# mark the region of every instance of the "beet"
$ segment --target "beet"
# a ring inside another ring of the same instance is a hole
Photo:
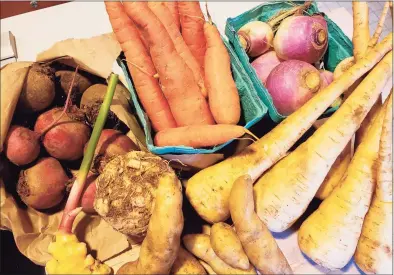
[[[78,73],[77,73],[75,77],[73,87],[71,91],[72,95],[71,94],[71,99],[74,104],[78,101],[79,101],[82,95],[92,84],[90,80],[84,76]],[[55,73],[56,76],[59,80],[61,88],[63,93],[67,96],[75,73],[74,71],[60,70]]]
[[[40,159],[39,159],[35,165],[28,169],[21,171],[17,185],[17,191],[22,200],[26,205],[39,210],[51,208],[59,204],[63,200],[66,188],[66,184],[69,179],[58,160],[49,157]]]
[[[78,120],[83,117],[76,107],[65,114],[64,114],[58,123],[43,135],[42,141],[45,148],[50,155],[61,160],[76,160],[82,157],[85,144],[88,142],[90,135],[90,128],[85,124]],[[63,110],[62,108],[54,108],[40,115],[37,120],[34,129],[36,132],[41,134],[49,126],[59,117]]]
[[[96,147],[94,159],[93,160],[92,171],[96,173],[101,173],[105,165],[115,156],[119,155],[123,155],[131,151],[135,150],[139,150],[138,148],[130,138],[123,134],[119,131],[111,129],[103,129]],[[86,143],[85,148],[86,152],[87,145]]]
[[[28,164],[34,161],[38,157],[40,150],[39,135],[36,133],[24,127],[20,126],[11,126],[8,132],[7,136],[5,140],[5,154],[8,159],[14,164],[19,166]]]
[[[45,65],[33,64],[28,73],[26,80],[22,89],[20,97],[18,102],[17,107],[18,112],[27,113],[33,113],[41,111],[45,109],[51,105],[55,97],[55,85],[54,78],[55,80],[54,70],[50,67]]]

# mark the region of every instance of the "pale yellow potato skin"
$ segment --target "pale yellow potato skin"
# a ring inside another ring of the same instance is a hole
[[[182,196],[181,185],[175,173],[166,175],[161,178],[158,186],[154,209],[148,227],[147,234],[141,246],[139,258],[136,262],[124,264],[118,271],[117,274],[169,274],[171,268],[177,257],[180,245],[180,237],[183,229],[184,221],[182,210]]]
[[[234,268],[227,264],[216,255],[211,246],[210,241],[210,236],[205,234],[188,234],[183,237],[183,242],[187,250],[201,260],[208,264],[216,274],[257,274],[253,266],[250,266],[248,270],[245,270]]]
[[[217,256],[230,266],[236,268],[244,269],[245,270],[249,268],[249,260],[242,247],[242,245],[236,233],[232,227],[225,223],[221,222],[213,225],[211,229],[210,240],[212,248]]]
[[[195,275],[200,274],[204,275],[207,274],[207,273],[204,268],[196,258],[190,253],[186,250],[180,246],[179,250],[178,255],[172,267],[171,272],[172,275],[197,274]]]
[[[294,274],[284,255],[280,249],[271,233],[254,211],[253,186],[253,182],[249,176],[242,176],[235,181],[231,190],[229,206],[232,220],[233,220],[236,232],[250,261],[261,274]]]

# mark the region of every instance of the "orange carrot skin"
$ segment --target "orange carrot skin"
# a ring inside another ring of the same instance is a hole
[[[146,2],[124,2],[125,10],[127,14],[133,21],[143,32],[148,41],[152,60],[158,72],[163,92],[169,104],[172,113],[178,126],[215,124],[207,102],[201,93],[191,70],[177,52],[173,43],[168,33],[163,25],[160,21],[149,8]]]
[[[139,37],[139,33],[131,20],[126,14],[120,2],[105,2],[106,8],[114,32],[126,57],[126,60],[133,63],[144,70],[144,72],[135,66],[128,63],[128,67],[134,83],[137,93],[142,105],[151,121],[153,129],[156,131],[176,127],[177,125],[171,111],[168,103],[160,87],[158,80],[153,77],[157,72],[147,51]]]
[[[205,86],[202,67],[199,64],[188,47],[185,43],[179,30],[176,26],[175,22],[172,17],[170,11],[163,2],[148,2],[148,6],[159,19],[166,29],[173,42],[176,49],[178,53],[183,59],[188,67],[192,70],[195,80],[200,88],[200,90],[204,97],[207,97],[207,91]]]
[[[240,100],[237,88],[232,76],[231,69],[231,64],[230,57],[217,28],[213,25],[207,22],[204,25],[204,31],[207,43],[207,47],[205,57],[205,78],[209,101],[210,108],[215,120],[219,124],[237,124],[240,118],[241,112]]]
[[[204,33],[204,25],[205,19],[204,15],[201,10],[200,3],[192,1],[190,2],[178,2],[178,9],[180,18],[181,30],[182,35],[185,42],[200,65],[204,70],[204,60],[206,48],[206,41]]]
[[[194,148],[209,147],[222,144],[232,139],[240,137],[244,135],[245,131],[244,127],[236,125],[217,124],[215,125],[196,125],[163,130],[157,133],[154,140],[155,145],[160,147],[169,146],[180,146],[180,145],[192,147]]]
[[[170,11],[174,20],[175,23],[179,31],[180,29],[180,19],[178,7],[178,3],[175,1],[171,1],[169,2],[164,2],[167,7]]]

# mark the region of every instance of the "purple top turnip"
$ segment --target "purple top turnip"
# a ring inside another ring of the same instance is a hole
[[[36,164],[27,170],[22,170],[20,174],[17,186],[17,191],[23,202],[27,205],[38,210],[51,208],[59,204],[63,199],[65,192],[66,184],[69,179],[65,173],[60,163],[54,158],[49,157],[38,160]]]
[[[269,74],[276,66],[280,64],[283,60],[279,58],[278,57],[274,51],[270,51],[266,53],[255,59],[251,64],[252,66],[255,70],[257,75],[263,84],[265,84]]]
[[[70,160],[70,161],[78,159],[82,157],[85,144],[88,142],[90,134],[90,128],[84,123],[71,118],[72,114],[68,113],[63,115],[58,123],[43,135],[43,144],[48,153],[55,158],[62,160]],[[40,115],[37,120],[34,128],[35,132],[42,134],[45,129],[52,124],[52,122],[56,120],[62,112],[62,108],[54,108]]]
[[[7,136],[5,140],[5,154],[8,159],[14,164],[19,166],[28,164],[34,161],[38,156],[40,152],[39,134],[36,133],[24,127],[20,126],[11,126],[8,132]]]
[[[322,80],[322,84],[321,89],[327,87],[333,80],[333,76],[334,76],[332,72],[325,70],[320,70],[320,75]]]
[[[282,22],[277,31],[274,40],[274,48],[279,58],[286,60],[300,60],[312,64],[319,61],[324,55],[328,46],[328,33],[327,24],[323,16],[319,14],[311,16],[292,16],[287,18]]]
[[[274,34],[270,25],[264,22],[260,21],[253,21],[248,23],[241,27],[238,31],[238,37],[241,45],[245,50],[249,57],[255,57],[260,55],[264,53],[269,50],[273,42]]]
[[[321,80],[319,72],[314,66],[303,61],[295,60],[289,60],[283,62],[274,68],[268,77],[266,83],[266,87],[273,100],[274,105],[279,113],[286,116],[289,115],[295,111],[308,101],[314,94],[319,91],[321,84]]]

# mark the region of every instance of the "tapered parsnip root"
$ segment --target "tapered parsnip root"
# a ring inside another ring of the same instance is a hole
[[[353,14],[353,36],[352,40],[353,44],[353,52],[356,62],[363,57],[368,47],[368,43],[370,39],[369,24],[369,15],[368,2],[354,1],[352,2]]]
[[[171,270],[171,274],[175,275],[177,274],[181,275],[188,274],[207,274],[204,268],[196,258],[190,253],[186,250],[181,247],[179,249],[178,255],[173,265]]]
[[[367,76],[343,104],[310,138],[277,164],[259,179],[254,188],[255,192],[256,206],[257,213],[271,231],[281,232],[289,228],[304,212],[316,193],[334,162],[350,140],[387,83],[391,79],[392,67],[392,50],[378,64]]]
[[[263,274],[293,274],[292,270],[286,259],[269,230],[259,218],[254,210],[253,183],[250,176],[242,176],[236,180],[231,190],[229,206],[230,207],[231,217],[234,223],[237,234],[249,259],[259,272]]]
[[[361,60],[328,86],[322,90],[298,110],[288,117],[271,131],[258,141],[244,149],[243,151],[217,164],[209,167],[194,175],[188,182],[186,189],[186,195],[194,208],[202,218],[211,223],[223,221],[229,217],[228,200],[232,185],[237,178],[248,173],[254,181],[275,163],[282,158],[294,144],[312,125],[327,108],[345,91],[357,80],[366,73],[380,61],[384,56],[388,52],[392,49],[392,33],[391,33]],[[379,75],[376,79],[380,79],[383,75]]]
[[[388,11],[390,7],[390,1],[387,1],[384,6],[380,16],[378,24],[372,38],[370,38],[368,45],[368,49],[369,49],[375,46],[378,41],[383,30],[384,24]]]
[[[135,263],[131,264],[125,264],[116,274],[169,274],[171,268],[177,257],[180,245],[180,236],[183,229],[182,196],[181,185],[175,174],[166,176],[165,180],[161,181],[158,187],[154,209],[148,226],[148,230],[145,238],[141,246],[139,257]]]
[[[239,239],[236,233],[232,227],[225,223],[221,222],[213,225],[211,229],[210,240],[211,245],[216,255],[220,258],[227,264],[234,268],[237,268],[245,270],[249,269],[249,260],[242,247],[241,241]]]
[[[203,234],[188,234],[183,237],[183,242],[188,251],[189,251],[197,257],[208,264],[212,268],[215,273],[220,274],[256,274],[255,270],[251,265],[248,270],[245,270],[234,268],[227,264],[216,255],[212,248],[210,241],[210,236]]]
[[[365,139],[357,149],[348,168],[347,175],[329,197],[326,198],[315,212],[304,221],[299,230],[298,235],[298,241],[300,249],[315,262],[329,269],[338,269],[344,267],[351,259],[356,249],[357,244],[361,231],[363,222],[370,205],[376,182],[376,162],[378,155],[380,139],[385,112],[385,108],[380,108],[379,113],[369,130]],[[354,93],[358,92],[357,88]]]
[[[392,90],[390,95],[387,99],[388,101],[381,135],[379,152],[377,164],[377,185],[374,197],[371,205],[365,218],[360,238],[358,242],[355,254],[355,261],[359,268],[368,274],[393,274],[392,263],[393,252],[392,248],[393,238],[393,229],[392,224],[393,220],[392,203],[392,187],[393,183],[392,178],[393,169],[392,154],[392,144],[393,140],[392,131]]]

